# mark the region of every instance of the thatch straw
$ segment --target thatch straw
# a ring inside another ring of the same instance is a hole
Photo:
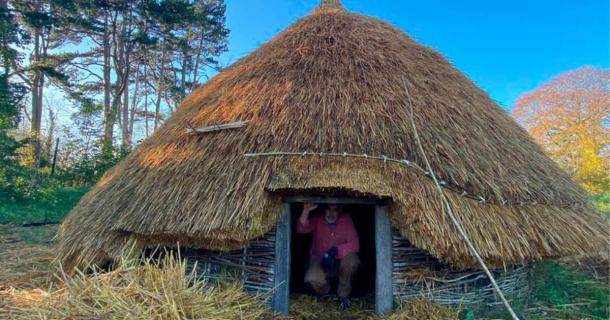
[[[171,319],[256,319],[270,316],[271,312],[260,297],[254,295],[246,294],[241,286],[235,282],[219,283],[212,285],[204,281],[198,280],[197,274],[187,274],[185,261],[170,256],[158,263],[147,260],[123,260],[113,272],[94,272],[88,275],[78,272],[74,276],[60,275],[60,288],[45,295],[32,306],[14,306],[10,313],[11,317],[18,319]]]
[[[569,178],[497,104],[437,52],[419,44],[395,28],[379,20],[331,8],[318,8],[191,94],[169,120],[105,177],[73,210],[60,231],[59,257],[68,267],[117,255],[124,246],[181,242],[185,246],[213,249],[235,249],[270,230],[278,218],[282,193],[328,193],[341,192],[390,199],[391,220],[414,245],[427,250],[440,259],[463,267],[477,264],[447,217],[432,182],[400,164],[369,160],[320,157],[290,157],[246,158],[243,154],[279,151],[368,154],[408,160],[424,167],[411,130],[402,78],[409,82],[417,128],[435,174],[449,185],[487,199],[487,204],[449,192],[446,196],[481,257],[493,265],[520,263],[531,260],[605,250],[608,237],[607,223],[592,207],[585,191]],[[246,127],[199,135],[186,134],[187,125],[194,127],[248,120]]]
[[[288,316],[274,315],[265,302],[268,297],[248,294],[244,293],[243,287],[236,282],[229,281],[211,284],[200,279],[197,274],[187,272],[187,265],[184,260],[169,253],[161,260],[138,259],[134,260],[122,259],[112,272],[101,272],[92,267],[93,273],[85,274],[77,271],[74,275],[58,274],[58,281],[52,289],[47,291],[39,289],[0,289],[0,317],[11,319],[183,319],[332,319],[451,319],[457,318],[457,310],[420,298],[400,301],[397,309],[383,317],[376,315],[372,307],[374,303],[374,296],[352,299],[352,306],[346,310],[341,310],[336,297],[317,298],[309,295],[296,295],[291,297],[290,311]]]

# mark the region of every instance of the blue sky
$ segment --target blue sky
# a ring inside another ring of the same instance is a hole
[[[459,69],[465,73],[487,92],[505,109],[510,109],[520,94],[534,89],[556,75],[586,65],[608,68],[609,56],[609,0],[583,0],[575,1],[563,0],[463,1],[363,0],[342,0],[348,10],[380,18],[407,32],[413,38],[440,51]],[[253,50],[317,6],[318,0],[227,0],[227,27],[231,29],[229,50],[221,59],[224,65],[230,64]]]

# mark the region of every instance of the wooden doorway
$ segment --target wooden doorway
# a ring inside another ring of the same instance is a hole
[[[274,311],[283,314],[287,314],[289,305],[291,282],[291,276],[295,278],[295,273],[290,269],[301,267],[300,262],[298,266],[292,263],[294,256],[292,250],[294,210],[300,208],[299,204],[306,202],[333,204],[369,206],[372,215],[369,222],[374,221],[374,227],[372,231],[374,239],[374,267],[371,268],[375,275],[374,283],[375,301],[375,309],[377,313],[384,314],[391,311],[393,295],[392,291],[391,228],[389,218],[387,214],[385,202],[363,198],[349,198],[343,197],[339,198],[317,197],[289,197],[284,199],[281,216],[278,222],[276,237],[276,243],[274,279],[274,288],[272,299],[272,307]]]

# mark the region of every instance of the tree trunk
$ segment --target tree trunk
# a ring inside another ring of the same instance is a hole
[[[11,67],[10,63],[10,59],[3,59],[4,65],[4,71],[3,69],[4,74],[3,76],[8,80],[9,75]],[[2,9],[5,11],[9,10],[8,9],[8,5],[7,0],[0,0],[0,9]],[[8,48],[8,44],[7,37],[2,37],[2,48]]]
[[[123,63],[124,69],[123,84],[123,95],[122,118],[122,146],[125,151],[131,150],[131,144],[129,138],[129,124],[130,126],[129,111],[130,107],[129,100],[129,86],[130,64],[130,54],[128,50],[126,50],[124,41],[121,41],[122,51],[124,56]]]
[[[41,83],[42,75],[41,71],[35,69],[31,88],[31,125],[30,130],[33,138],[32,143],[35,158],[38,162],[40,158],[41,152],[40,136],[42,112],[41,97],[40,98],[41,90]],[[40,37],[41,31],[38,27],[34,33],[34,43],[33,60],[32,64],[36,65],[40,62],[41,54]]]
[[[186,78],[188,71],[189,73],[187,66],[188,60],[188,54],[185,49],[185,52],[183,52],[183,57],[181,75],[180,94],[180,98],[178,102],[175,104],[179,105],[179,103],[183,101],[186,96],[187,92],[186,83]]]
[[[138,65],[135,72],[135,81],[132,102],[132,104],[129,116],[129,124],[127,132],[128,132],[127,141],[127,142],[131,148],[133,136],[133,130],[135,115],[136,109],[137,111],[138,99],[137,101],[139,86],[139,74],[140,66]]]
[[[202,50],[204,42],[204,36],[203,32],[202,32],[199,43],[197,53],[196,55],[194,68],[190,86],[188,93],[192,92],[196,86],[197,84],[199,74],[198,73]]]
[[[103,67],[104,89],[104,133],[102,147],[103,157],[107,158],[111,156],[113,145],[113,130],[115,119],[115,112],[112,110],[110,101],[111,91],[111,56],[109,24],[109,18],[107,12],[104,20],[103,47]]]
[[[144,79],[144,105],[145,125],[145,136],[148,137],[149,135],[149,124],[148,103],[148,88],[149,90],[147,75],[147,64],[145,64],[144,67],[144,75],[143,73]]]
[[[119,18],[119,12],[115,12],[112,21],[112,42],[113,53],[112,57],[114,62],[115,79],[114,90],[109,114],[111,114],[113,128],[117,118],[120,119],[119,123],[122,134],[126,120],[123,116],[123,110],[124,92],[127,90],[129,78],[128,69],[126,62],[126,55],[124,34],[126,26],[124,25],[120,25]]]
[[[45,152],[46,158],[50,160],[52,155],[53,143],[55,134],[56,122],[56,116],[53,111],[53,110],[49,108],[48,110],[49,116],[49,125],[47,134],[46,139],[45,148]]]
[[[154,130],[156,130],[159,124],[160,116],[160,106],[163,93],[163,88],[162,90],[163,82],[163,77],[165,70],[165,64],[166,46],[164,42],[163,46],[160,63],[160,70],[157,78],[156,93],[155,113],[154,120]]]
[[[41,133],[42,116],[44,107],[43,102],[44,89],[45,77],[44,73],[40,72],[39,84],[38,85],[37,103],[38,107],[37,109],[38,113],[37,117],[38,119],[38,123],[37,132]],[[42,63],[46,62],[47,52],[47,44],[44,40],[43,36],[44,35],[40,34],[41,44],[41,52],[38,60]],[[40,151],[37,155],[39,163],[41,159],[41,155]],[[50,157],[50,153],[48,153],[46,157]],[[54,121],[54,119],[51,120]]]

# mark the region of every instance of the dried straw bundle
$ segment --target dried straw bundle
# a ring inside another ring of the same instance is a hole
[[[368,154],[412,161],[424,167],[411,130],[403,80],[409,83],[417,127],[435,173],[452,188],[485,199],[484,203],[448,191],[452,207],[481,256],[492,264],[499,265],[604,250],[607,246],[607,224],[590,204],[586,193],[564,173],[494,101],[436,51],[421,45],[387,23],[343,10],[334,0],[328,2],[196,90],[154,135],[141,144],[128,158],[108,173],[71,213],[59,233],[59,258],[69,267],[118,255],[125,246],[181,242],[185,246],[224,250],[238,248],[271,229],[277,220],[282,193],[339,192],[389,199],[393,224],[415,245],[456,266],[475,266],[475,261],[446,216],[430,179],[407,167],[375,160],[321,157],[284,157],[246,158],[243,154],[275,151]],[[248,120],[246,127],[198,135],[187,134],[186,127],[197,127]]]
[[[95,272],[88,274],[77,272],[71,276],[63,274],[58,277],[57,289],[46,291],[40,289],[0,291],[0,316],[4,318],[19,319],[177,319],[432,319],[453,319],[457,317],[457,310],[422,299],[413,299],[401,301],[398,308],[387,316],[381,317],[375,314],[371,307],[373,303],[365,298],[353,300],[352,308],[341,310],[335,298],[319,299],[309,295],[292,296],[289,316],[273,315],[265,302],[266,297],[245,294],[242,285],[230,281],[212,284],[199,280],[197,275],[187,273],[185,261],[170,255],[159,262],[154,263],[150,260],[122,260],[113,272]]]
[[[149,260],[131,260],[123,260],[116,270],[107,273],[95,272],[89,275],[77,272],[74,276],[63,275],[59,289],[48,293],[37,305],[12,308],[10,315],[16,319],[120,319],[259,319],[271,315],[270,311],[259,296],[246,294],[241,286],[235,282],[231,283],[211,285],[204,281],[198,280],[196,274],[186,274],[184,261],[170,256],[162,262],[154,263]]]

